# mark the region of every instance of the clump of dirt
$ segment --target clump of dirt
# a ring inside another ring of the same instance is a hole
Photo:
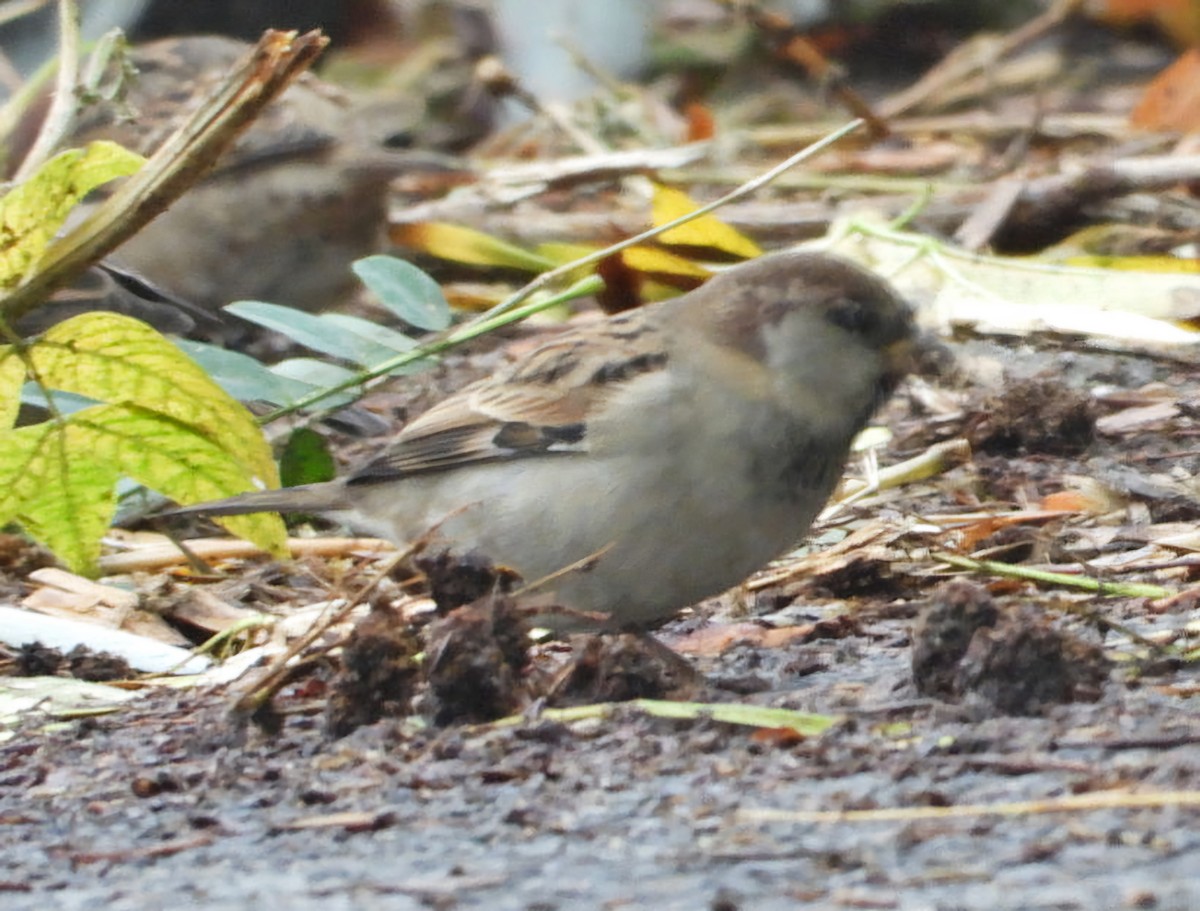
[[[15,599],[21,594],[22,582],[31,573],[39,569],[55,566],[57,562],[53,555],[46,549],[17,534],[0,534],[0,598]]]
[[[57,675],[66,659],[61,651],[34,641],[21,646],[15,653],[11,672],[16,676],[28,677]]]
[[[1040,715],[1048,706],[1071,701],[1096,701],[1108,676],[1109,664],[1100,647],[1060,629],[1041,612],[1028,606],[998,606],[983,588],[964,581],[952,581],[934,593],[914,627],[912,665],[915,685],[922,694],[954,700],[970,697],[981,700],[1003,713],[1018,715]]]
[[[805,578],[804,583],[809,590],[832,598],[847,599],[871,596],[885,598],[898,596],[904,589],[904,579],[896,572],[894,558],[883,548],[865,548],[860,551],[842,555],[828,562]]]
[[[474,552],[459,556],[444,552],[420,558],[416,564],[426,575],[440,617],[425,629],[426,659],[423,667],[426,690],[421,697],[422,709],[438,724],[486,722],[518,712],[527,701],[522,672],[528,662],[529,628],[525,613],[507,593],[521,580],[513,571],[495,565],[485,556]]]
[[[1073,701],[1097,701],[1109,672],[1109,663],[1099,646],[1073,636],[1049,623],[1041,612],[1027,606],[1001,614],[997,627],[978,630],[960,666],[957,682],[960,691],[974,693],[1005,714],[1039,714],[1050,705]]]
[[[357,624],[343,647],[341,669],[331,685],[325,716],[325,728],[328,735],[335,738],[345,736],[360,726],[374,723],[382,718],[409,714],[420,675],[416,657],[422,648],[416,633],[393,608],[385,603],[374,603],[370,613]]]
[[[963,580],[952,580],[939,588],[931,597],[918,616],[912,631],[912,672],[918,691],[925,695],[948,698],[958,695],[956,680],[960,663],[978,630],[995,625],[999,613],[994,601],[982,587]]]
[[[124,659],[107,652],[94,651],[80,644],[67,653],[38,643],[29,643],[17,650],[13,665],[13,673],[17,676],[63,676],[91,682],[107,682],[133,679],[139,675]]]
[[[705,686],[704,679],[686,659],[648,635],[629,633],[618,635],[589,636],[577,645],[576,656],[551,686],[547,699],[550,705],[563,706],[625,701],[642,698],[677,700],[694,700]]]
[[[440,615],[444,616],[456,608],[475,602],[491,594],[508,594],[520,581],[520,576],[507,568],[495,566],[489,558],[476,551],[457,556],[445,550],[416,558],[415,565],[426,576],[432,597]]]
[[[1062,456],[1079,455],[1090,446],[1095,437],[1096,405],[1086,393],[1068,386],[1056,377],[1045,374],[1022,380],[1010,380],[1002,394],[986,399],[970,420],[966,435],[975,451],[1006,455],[1021,453],[1038,453]]]
[[[400,717],[423,711],[437,724],[490,721],[518,711],[527,701],[521,673],[527,663],[528,629],[524,611],[506,593],[520,578],[477,554],[458,556],[443,552],[421,557],[416,565],[426,576],[439,616],[422,630],[408,623],[381,594],[344,644],[340,671],[333,682],[326,712],[326,732],[336,738],[386,717]]]
[[[439,726],[455,722],[482,722],[494,720],[519,711],[527,700],[522,673],[527,663],[529,629],[525,612],[508,595],[485,595],[474,603],[457,608],[429,625],[426,631],[425,681],[429,689],[423,696],[424,709]]]

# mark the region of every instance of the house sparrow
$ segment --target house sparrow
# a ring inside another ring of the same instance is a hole
[[[212,311],[236,299],[261,299],[309,310],[329,308],[355,285],[350,262],[381,247],[390,183],[398,175],[418,170],[447,171],[461,167],[446,155],[389,148],[390,139],[415,123],[421,112],[405,102],[369,104],[352,99],[311,74],[304,74],[240,136],[209,174],[152,223],[121,246],[111,258],[116,267],[139,276],[168,293]],[[209,91],[248,51],[248,44],[214,35],[163,39],[131,49],[129,59],[137,71],[122,102],[98,101],[85,107],[65,145],[72,146],[107,138],[148,156],[186,119]]]
[[[835,486],[854,437],[914,364],[922,349],[909,307],[884,281],[850,262],[827,255],[789,250],[724,271],[695,291],[562,333],[497,375],[465,388],[408,424],[381,455],[338,481],[282,490],[260,491],[179,511],[220,516],[265,511],[327,512],[364,531],[400,542],[413,540],[431,530],[454,550],[476,549],[534,582],[573,566],[539,589],[554,604],[608,616],[610,627],[642,626],[729,588],[799,541]],[[570,626],[559,614],[541,618],[548,626]]]

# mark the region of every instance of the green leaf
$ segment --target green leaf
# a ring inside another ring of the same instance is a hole
[[[71,210],[91,190],[115,178],[135,173],[145,161],[142,157],[110,141],[92,143],[84,149],[67,150],[50,159],[26,182],[14,188],[0,200],[0,287],[6,290],[16,287],[35,269],[48,243],[61,228]]]
[[[20,396],[20,404],[43,410],[54,410],[60,415],[66,415],[90,406],[97,404],[96,400],[88,397],[55,390],[47,390],[35,383],[27,381],[21,389]],[[11,362],[5,360],[5,365]]]
[[[268,445],[252,416],[169,341],[138,320],[110,313],[88,313],[60,323],[23,349],[23,358],[12,346],[0,347],[0,378],[30,369],[47,395],[78,394],[98,403],[37,425],[0,432],[0,523],[15,519],[78,572],[94,571],[101,538],[115,511],[115,486],[119,477],[130,477],[182,503],[219,498],[264,485],[278,485],[277,471]],[[223,522],[233,532],[279,555],[284,554],[285,532],[276,516],[237,517]]]
[[[21,403],[21,390],[24,383],[27,370],[25,363],[18,356],[14,356],[0,360],[0,431],[12,428],[16,421]]]
[[[244,469],[244,481],[234,490],[216,492],[228,496],[256,481],[269,487],[279,484],[272,453],[251,413],[212,382],[202,369],[154,329],[132,318],[110,313],[86,313],[55,325],[26,349],[40,382],[50,388],[80,394],[100,402],[119,403],[130,402],[178,421],[200,436],[218,443]],[[0,348],[0,370],[5,360],[16,356],[11,348]]]
[[[80,438],[69,423],[56,421],[20,428],[5,435],[0,450],[0,524],[16,520],[34,538],[42,542],[73,570],[87,574],[95,567],[103,535],[108,529],[116,504],[115,485],[120,472],[114,463],[93,451],[83,460],[72,455],[89,442]]]
[[[311,392],[339,385],[358,376],[356,372],[334,364],[309,358],[290,358],[272,365],[270,371],[291,381],[303,383],[309,386]],[[328,397],[322,402],[322,407],[336,407],[352,403],[359,397],[352,389],[342,393]]]
[[[335,313],[321,314],[322,321],[391,349],[389,358],[397,353],[409,352],[419,344],[416,340],[399,332],[371,321],[350,315]]]
[[[280,458],[280,473],[283,486],[290,487],[332,480],[336,473],[336,465],[327,442],[320,434],[310,428],[298,427],[291,433]]]
[[[5,435],[0,452],[0,522],[15,520],[77,572],[94,573],[102,536],[115,510],[115,482],[123,474],[180,502],[199,502],[250,488],[242,463],[231,453],[177,419],[131,403],[95,405],[62,419],[18,429]],[[277,516],[262,514],[221,520],[230,531],[281,556],[285,551],[285,533]]]
[[[407,323],[421,329],[438,332],[451,324],[451,312],[440,287],[428,274],[402,259],[385,255],[374,255],[355,261],[352,266],[353,271],[382,304]]]
[[[277,374],[254,358],[243,353],[224,349],[211,344],[185,339],[173,339],[174,344],[205,370],[209,377],[231,396],[242,402],[261,401],[277,405],[286,405],[313,391],[313,386]]]
[[[281,305],[258,301],[237,301],[223,308],[230,313],[287,336],[298,343],[321,353],[359,365],[369,365],[382,362],[394,356],[396,352],[388,347],[347,329],[336,325],[319,316]]]

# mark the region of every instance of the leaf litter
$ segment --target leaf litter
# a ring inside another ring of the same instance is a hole
[[[910,236],[882,249],[914,259],[934,297],[958,307],[935,324],[957,335],[961,375],[929,395],[914,383],[879,418],[892,431],[839,510],[830,512],[803,549],[666,625],[657,638],[687,658],[656,660],[638,640],[546,642],[527,652],[495,582],[434,606],[420,590],[421,574],[394,568],[379,576],[380,557],[353,541],[285,563],[205,552],[212,570],[103,562],[124,574],[106,579],[152,605],[191,588],[279,622],[251,634],[241,678],[178,690],[146,686],[116,714],[47,728],[54,715],[22,715],[0,752],[6,787],[0,805],[13,896],[64,888],[115,901],[113,887],[78,870],[129,871],[153,856],[139,886],[147,896],[190,869],[252,868],[254,889],[272,888],[303,906],[344,885],[451,905],[513,907],[660,901],[669,907],[878,904],[1002,908],[1116,906],[1182,908],[1195,904],[1197,758],[1198,512],[1192,276],[1087,274],[994,257],[966,260],[949,246],[913,249]],[[1071,160],[1102,163],[1134,140],[1120,117],[1085,121],[1117,106],[1121,84],[1076,99],[1042,75],[1031,90],[1002,89],[989,120],[975,97],[956,97],[957,112],[887,118],[892,132],[909,138],[933,188],[909,227],[930,237],[975,210],[991,185],[963,186],[971,167],[1010,172],[1029,186]],[[783,243],[806,205],[813,237],[844,220],[846,191],[778,186],[754,205],[761,233],[731,208],[716,215],[763,242]],[[1177,190],[1108,185],[1060,204],[1053,230],[1066,237],[1076,219],[1107,218],[1113,203],[1141,193],[1151,212],[1138,227],[1173,233]],[[624,171],[572,199],[588,241],[606,224],[650,222],[650,199],[617,192]],[[284,669],[270,703],[273,733],[229,724],[226,707],[301,636],[312,640]],[[1095,309],[1142,281],[1152,308],[1136,325],[1165,331],[1135,337]],[[887,468],[951,443],[956,457],[894,486],[878,480]],[[838,152],[859,177],[922,172],[919,163]],[[881,192],[855,191],[853,204],[894,218],[913,202],[885,184]],[[312,616],[342,615],[339,627],[287,626],[287,616],[315,604]],[[509,210],[553,233],[563,222],[539,218],[535,194]],[[743,165],[766,159],[772,149],[749,123]],[[674,179],[702,198],[701,163],[681,162]],[[487,216],[472,228],[517,245],[530,242]],[[285,838],[293,880],[271,873],[271,846]],[[541,709],[563,687],[590,704],[580,709]],[[1067,322],[1030,303],[1029,288],[1071,310]],[[726,720],[739,707],[772,711],[744,730]],[[673,720],[647,710],[669,695],[688,699]],[[233,903],[237,886],[207,878],[207,895]],[[974,296],[980,263],[1002,283]],[[262,860],[246,859],[246,837],[267,848]],[[1143,149],[1168,153],[1171,141],[1142,138]],[[1157,589],[1162,598],[1121,591],[1121,584]],[[552,161],[556,141],[528,138]],[[138,541],[121,559],[163,547]],[[950,568],[946,554],[974,564],[972,572]],[[833,723],[802,729],[811,715]]]

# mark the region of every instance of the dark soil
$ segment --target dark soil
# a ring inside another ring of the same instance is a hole
[[[279,734],[231,722],[227,690],[153,691],[120,713],[47,728],[32,720],[0,749],[0,836],[4,909],[205,907],[574,909],[601,908],[1191,909],[1200,906],[1200,738],[1194,667],[1174,656],[1131,647],[1101,621],[1059,610],[1064,593],[1017,583],[940,582],[941,573],[903,549],[886,561],[864,547],[826,573],[779,584],[740,606],[726,598],[705,605],[657,633],[689,654],[686,660],[629,636],[574,640],[575,663],[543,680],[526,668],[509,632],[519,621],[480,610],[487,596],[430,623],[436,671],[417,681],[412,634],[382,608],[355,633],[328,685],[316,671],[289,684],[275,700]],[[568,704],[652,694],[765,705],[836,715],[842,720],[822,736],[647,716],[632,706],[567,724],[540,715],[538,691]],[[1066,468],[1038,453],[1010,455],[986,475],[971,465],[887,501],[883,514],[944,510],[964,484],[1047,493]],[[1093,615],[1154,635],[1195,626],[1196,599],[1097,598],[1084,602]],[[1194,459],[1182,423],[1173,434],[1094,441],[1075,455],[1072,469]],[[901,399],[887,413],[899,440],[924,420]],[[687,646],[748,610],[718,649]],[[501,729],[468,722],[522,709],[525,721]],[[1041,526],[1029,535],[1069,542],[1080,528]],[[1193,373],[1151,364],[1151,372],[1195,389]],[[1114,807],[1121,794],[1158,796],[1158,805]],[[456,596],[475,597],[490,577],[481,570]],[[780,811],[853,812],[850,816],[778,818]],[[881,509],[873,506],[849,524],[870,522]],[[404,716],[416,691],[422,717]],[[861,812],[906,809],[899,818]]]
[[[0,748],[0,904],[5,911],[60,909],[486,909],[490,911],[868,909],[907,911],[1189,911],[1200,907],[1200,700],[1194,641],[1200,624],[1195,543],[1158,543],[1196,530],[1200,369],[1189,363],[1042,346],[1039,338],[960,345],[968,378],[948,412],[903,391],[882,416],[895,435],[883,463],[917,454],[936,441],[967,436],[976,450],[966,465],[863,501],[814,534],[809,571],[700,605],[645,640],[617,636],[542,646],[531,662],[501,587],[464,572],[443,579],[444,615],[413,632],[383,598],[346,647],[308,661],[253,724],[228,714],[245,684],[185,690],[154,688],[116,713],[59,723],[31,715]],[[949,164],[937,164],[953,128],[923,132],[911,147],[962,184],[1039,175],[1065,140],[1039,130],[1042,112],[1130,110],[1133,84],[1114,98],[1084,83],[1089,72],[1145,83],[1175,52],[1086,25],[1057,78],[1039,77],[1023,98],[989,96],[979,113],[1020,114],[1018,131],[969,134]],[[583,720],[560,722],[544,707],[650,696],[777,707],[837,717],[825,734],[651,717],[631,703]],[[283,615],[283,605],[324,601],[350,571],[310,562],[249,566],[210,589],[236,605]],[[943,588],[955,573],[934,557],[945,551],[1166,588],[1173,598],[1087,593],[982,574]],[[1039,249],[1103,203],[1086,194],[1057,213],[1016,211],[995,239],[1011,249]],[[455,353],[444,370],[374,396],[378,414],[417,413],[461,375],[493,367]],[[771,243],[824,233],[846,190],[819,199],[821,218],[808,225],[789,196],[755,236]],[[1155,425],[1105,425],[1153,381],[1178,393],[1177,407]],[[1077,129],[1072,174],[1091,148],[1103,160],[1169,149],[1136,135],[1118,141]],[[1168,232],[1167,250],[1193,243],[1192,197],[1137,220]],[[23,576],[43,560],[0,536],[0,595],[19,597]],[[553,205],[598,209],[603,230],[619,233],[620,194],[593,198],[591,184]],[[952,233],[980,199],[956,199],[950,218],[931,205],[915,226]],[[787,125],[831,116],[817,99],[776,108]],[[895,190],[878,208],[888,218],[910,210],[919,193]],[[545,209],[517,213],[521,226],[557,232]],[[1074,511],[1042,503],[1075,492],[1093,506]],[[68,660],[30,651],[30,665],[63,672]],[[879,34],[888,49],[921,31],[894,29]],[[724,89],[736,97],[760,94],[766,79]],[[1009,524],[988,518],[1023,510],[1041,517]],[[880,57],[881,81],[911,83]],[[984,516],[938,526],[930,516]],[[724,164],[759,168],[739,151]],[[508,713],[522,719],[504,727],[486,722]]]

